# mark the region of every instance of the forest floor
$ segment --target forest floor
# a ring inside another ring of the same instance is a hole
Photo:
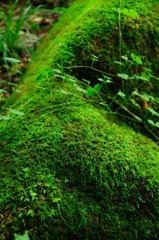
[[[13,3],[2,3],[0,11],[3,16],[0,20],[0,45],[5,46],[3,51],[0,47],[0,109],[8,98],[16,88],[22,76],[25,72],[31,59],[31,57],[41,41],[45,38],[46,34],[48,33],[52,26],[58,19],[65,9],[65,6],[63,7],[57,5],[55,6],[54,0],[52,4],[46,2],[45,5],[40,5],[40,1],[31,1],[35,4],[31,5],[26,5],[25,10],[23,5],[26,3],[22,1],[18,1],[15,8],[14,8]],[[11,38],[14,38],[14,32],[16,29],[18,24],[21,24],[19,31],[17,32],[18,38],[14,43],[12,47],[8,46],[7,38],[11,30]],[[20,22],[20,14],[25,15],[22,17],[28,19],[24,22]],[[3,38],[1,36],[4,34]],[[14,10],[12,15],[13,8]]]

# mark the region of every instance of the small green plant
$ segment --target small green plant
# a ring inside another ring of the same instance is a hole
[[[96,69],[91,66],[72,66],[75,67],[85,67],[93,69],[94,71],[101,72],[103,76],[97,79],[101,83],[97,83],[92,86],[89,80],[84,79],[81,81],[76,79],[71,80],[72,77],[66,74],[63,79],[67,79],[67,82],[72,82],[76,90],[84,93],[84,95],[93,100],[92,103],[98,103],[108,110],[109,113],[119,115],[126,119],[128,119],[136,124],[138,123],[142,123],[149,135],[154,137],[153,138],[158,141],[159,140],[158,136],[154,132],[154,128],[159,128],[159,123],[157,119],[159,117],[159,113],[155,109],[153,106],[158,106],[159,102],[158,98],[151,95],[145,92],[145,90],[150,83],[152,79],[159,80],[158,78],[154,76],[151,69],[145,68],[141,57],[133,53],[130,53],[130,56],[121,56],[122,62],[116,60],[115,63],[121,66],[120,71],[117,75],[107,76],[107,73],[102,72],[100,70]],[[135,67],[140,66],[142,70],[141,74],[132,73],[131,68]],[[121,88],[114,88],[112,92],[112,84],[115,85],[114,81],[121,81]],[[141,103],[145,103],[146,105],[144,108]],[[61,72],[61,76],[65,73]]]
[[[145,124],[146,124],[146,129],[148,125],[154,127],[159,128],[159,121],[154,122],[152,119],[156,117],[159,118],[159,113],[154,109],[150,106],[152,105],[156,106],[158,103],[157,98],[151,95],[151,93],[147,94],[145,93],[152,79],[155,79],[157,82],[159,79],[153,75],[152,70],[141,66],[144,65],[141,57],[133,53],[130,53],[130,57],[126,56],[122,56],[123,34],[123,30],[126,22],[121,23],[122,16],[128,17],[134,20],[138,19],[138,13],[133,9],[122,8],[122,0],[120,0],[119,7],[117,11],[119,15],[119,61],[114,62],[120,67],[118,68],[119,72],[116,76],[121,79],[121,90],[119,89],[116,96],[113,100],[119,97],[120,101],[116,103],[118,104],[117,113],[120,109],[124,110],[136,120]],[[130,74],[133,66],[139,66],[143,69],[140,75],[136,74]],[[146,111],[146,114],[140,114],[141,118],[137,116],[139,109]],[[153,136],[158,142],[159,137],[149,130]],[[139,101],[143,103],[142,106],[138,103]],[[129,107],[125,109],[125,105]],[[132,109],[131,111],[128,108]]]

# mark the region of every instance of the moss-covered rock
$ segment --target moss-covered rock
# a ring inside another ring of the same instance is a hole
[[[12,113],[8,122],[0,122],[0,172],[1,176],[0,191],[1,239],[11,239],[14,232],[21,233],[28,229],[32,239],[115,239],[121,240],[133,239],[159,239],[159,226],[158,222],[159,212],[159,183],[159,149],[157,144],[137,133],[119,121],[113,118],[102,109],[97,108],[87,101],[77,79],[63,72],[60,64],[68,64],[72,67],[75,62],[86,58],[88,49],[88,56],[96,53],[92,50],[95,45],[90,40],[84,45],[85,40],[82,36],[86,36],[83,31],[93,32],[93,23],[99,25],[107,24],[105,31],[111,31],[108,24],[116,26],[116,14],[109,16],[112,7],[117,7],[116,3],[111,1],[79,1],[73,4],[67,12],[55,26],[37,52],[22,82],[18,92],[11,97],[6,107],[18,110],[18,115]],[[141,0],[135,5],[144,15],[147,7]],[[82,46],[78,42],[79,49],[72,51],[68,44],[70,39],[72,44],[82,40]],[[99,35],[99,26],[93,34],[92,41]],[[155,6],[155,1],[148,2],[149,7]],[[108,18],[104,19],[106,9]]]

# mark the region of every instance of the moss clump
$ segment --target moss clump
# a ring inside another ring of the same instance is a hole
[[[47,53],[48,57],[52,63],[56,60],[60,66],[70,67],[82,65],[83,66],[91,66],[93,62],[93,56],[97,56],[99,60],[94,62],[93,66],[96,68],[106,72],[116,74],[118,71],[118,66],[113,63],[119,60],[119,35],[118,24],[119,26],[118,17],[119,5],[118,1],[91,1],[91,0],[86,3],[82,2],[79,5],[78,1],[70,8],[68,12],[58,23],[53,29],[49,37],[54,40],[54,54],[52,51],[52,43],[48,49]],[[122,55],[127,55],[128,57],[131,51],[138,55],[143,56],[148,68],[153,68],[155,74],[158,73],[157,67],[158,63],[159,35],[159,25],[158,14],[156,10],[158,5],[156,0],[147,1],[144,0],[140,1],[122,1],[122,9],[127,8],[137,12],[138,16],[136,20],[124,14],[121,14],[122,42]],[[98,74],[90,69],[83,68],[77,69],[79,68],[71,69],[69,70],[81,78],[92,79],[92,72],[95,80]],[[42,55],[42,59],[46,57],[43,53]],[[49,58],[53,54],[53,58]],[[58,35],[60,28],[60,34]],[[42,47],[45,47],[45,43]]]
[[[158,188],[159,162],[159,147],[150,140],[135,132],[125,125],[117,120],[112,118],[102,110],[95,107],[88,103],[78,87],[78,80],[52,68],[52,64],[58,64],[59,52],[62,59],[66,53],[60,50],[59,41],[61,35],[62,47],[67,37],[62,31],[61,27],[67,18],[68,24],[77,15],[74,23],[70,23],[70,33],[79,21],[79,12],[88,13],[92,8],[103,5],[105,1],[86,1],[77,1],[69,10],[39,49],[20,87],[23,92],[21,96],[14,94],[10,100],[11,108],[18,109],[26,114],[19,116],[12,115],[10,122],[0,122],[0,172],[1,178],[0,189],[1,239],[11,239],[14,232],[21,233],[28,229],[32,239],[116,239],[120,240],[135,239],[159,239],[158,210],[159,192]],[[60,34],[53,41],[49,38],[56,32]],[[42,51],[45,45],[46,49]]]

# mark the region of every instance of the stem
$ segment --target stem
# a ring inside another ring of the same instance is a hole
[[[121,63],[121,56],[122,42],[122,36],[121,21],[121,14],[122,0],[120,0],[119,7],[119,60]],[[121,66],[119,66],[120,70],[121,73]]]
[[[90,66],[86,66],[79,65],[75,66],[71,66],[65,67],[61,67],[59,68],[67,69],[80,68],[88,68],[100,73],[107,75],[111,77],[116,77],[116,75],[105,72]]]
[[[119,106],[118,110],[120,108],[130,115],[131,116],[138,122],[142,122],[142,119],[133,113],[127,108],[119,103],[118,101],[114,101],[115,104]]]

